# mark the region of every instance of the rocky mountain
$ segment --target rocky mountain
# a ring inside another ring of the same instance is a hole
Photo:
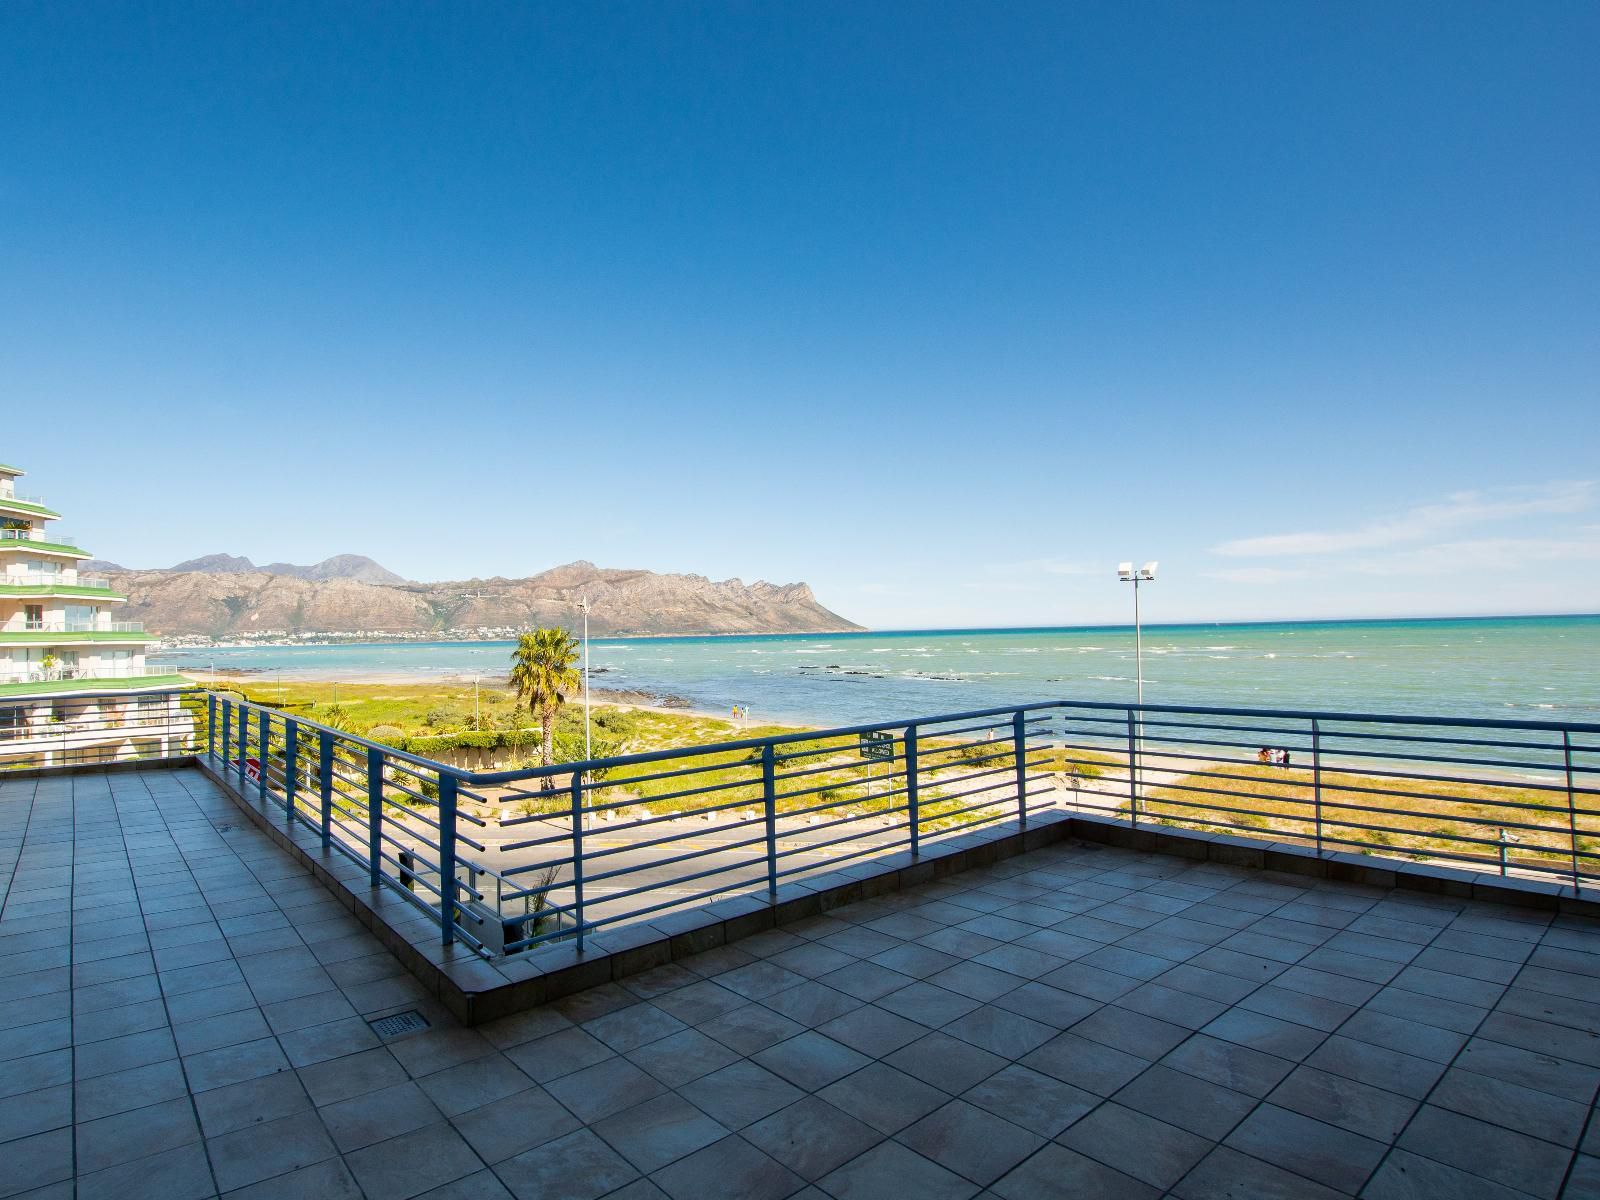
[[[249,558],[222,554],[212,554],[184,561],[169,569],[174,572],[191,572],[209,574],[226,574],[250,572],[257,569]]]
[[[558,624],[574,627],[579,618],[576,605],[586,594],[591,606],[591,632],[597,635],[739,633],[836,632],[860,628],[820,605],[807,585],[711,580],[703,576],[600,568],[586,561],[566,564],[523,579],[496,578],[408,584],[359,556],[339,556],[354,562],[330,568],[338,559],[295,571],[356,570],[368,563],[389,578],[375,581],[333,573],[322,577],[267,568],[223,569],[217,562],[239,562],[220,555],[198,560],[200,569],[113,572],[112,585],[130,597],[125,614],[159,633],[221,636],[252,631],[413,633]]]
[[[249,558],[224,554],[213,554],[181,562],[168,570],[174,573],[228,574],[260,573],[313,580],[347,579],[376,584],[400,584],[406,581],[368,557],[350,554],[337,555],[308,566],[278,562],[258,567]],[[121,570],[106,563],[104,569]]]

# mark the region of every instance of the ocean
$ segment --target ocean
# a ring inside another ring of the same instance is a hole
[[[1540,617],[1171,625],[1146,626],[1142,635],[1146,703],[1154,703],[1600,722],[1600,616]],[[746,706],[752,720],[815,724],[850,724],[1055,699],[1131,702],[1135,692],[1134,633],[1130,626],[912,631],[824,635],[595,639],[591,644],[592,686],[678,697],[694,708],[714,712]],[[507,672],[510,642],[437,642],[167,650],[157,656],[190,671],[282,673],[285,678],[355,681],[482,676],[486,684]]]

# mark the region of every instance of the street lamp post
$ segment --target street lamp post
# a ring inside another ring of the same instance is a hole
[[[589,615],[590,607],[586,594],[580,599],[579,607],[583,614],[582,636],[583,640],[583,696],[585,743],[585,760],[592,758],[592,749],[590,721],[589,674]]]
[[[1144,582],[1153,582],[1156,577],[1157,561],[1150,561],[1136,571],[1130,561],[1119,564],[1118,573],[1119,579],[1124,582],[1132,582],[1134,586],[1134,604],[1136,652],[1137,703],[1143,705],[1142,644],[1139,591],[1139,583]]]
[[[1140,582],[1154,582],[1159,562],[1152,560],[1136,570],[1131,561],[1120,563],[1118,569],[1119,580],[1133,583],[1136,650],[1136,689],[1137,705],[1142,709],[1143,700],[1142,635],[1139,596]],[[1142,710],[1134,717],[1134,745],[1130,763],[1130,815],[1136,824],[1138,815],[1137,806],[1140,788],[1139,779],[1139,760],[1142,750]]]

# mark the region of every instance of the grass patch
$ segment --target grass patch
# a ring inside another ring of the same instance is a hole
[[[1418,861],[1441,856],[1467,857],[1497,868],[1499,828],[1522,840],[1507,847],[1509,866],[1571,869],[1571,846],[1566,793],[1511,783],[1452,783],[1404,779],[1366,773],[1323,770],[1321,777],[1321,815],[1327,848],[1407,857]],[[1221,833],[1265,831],[1282,840],[1315,843],[1316,790],[1311,769],[1234,763],[1192,773],[1146,792],[1140,813],[1165,824]],[[1595,851],[1598,841],[1579,832],[1579,851]],[[1377,809],[1410,810],[1400,816]]]

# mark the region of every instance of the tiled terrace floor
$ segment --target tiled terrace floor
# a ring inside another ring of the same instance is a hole
[[[1540,1197],[1600,1195],[1600,1137],[1591,1118],[1600,1072],[1600,926],[1586,921],[1067,844],[780,930],[474,1030],[457,1027],[323,889],[281,855],[197,770],[0,782],[0,1196],[189,1197],[660,1197],[1008,1197]],[[366,1017],[418,1007],[434,1027],[381,1042]]]

